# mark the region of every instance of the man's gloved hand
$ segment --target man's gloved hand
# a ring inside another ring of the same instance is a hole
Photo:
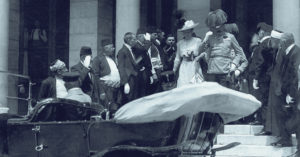
[[[147,32],[144,36],[145,40],[150,41],[151,39],[151,35],[148,33]]]
[[[83,64],[86,68],[90,69],[91,60],[91,56],[89,55],[87,56],[86,56],[83,62]]]
[[[150,84],[153,84],[154,80],[152,76],[150,78]]]
[[[235,73],[235,77],[238,77],[240,74],[241,73],[240,70],[235,70],[234,75]]]
[[[286,102],[287,104],[294,103],[294,98],[293,98],[288,94],[286,97]]]
[[[127,94],[130,92],[130,87],[128,83],[127,82],[124,86],[124,93]]]
[[[230,67],[230,72],[231,72],[235,71],[237,67],[236,66],[236,65],[232,63]]]
[[[203,42],[206,42],[208,40],[209,36],[210,36],[214,33],[212,31],[208,31],[205,36]]]
[[[259,90],[258,84],[258,80],[254,79],[253,82],[253,88],[257,90],[258,88]]]

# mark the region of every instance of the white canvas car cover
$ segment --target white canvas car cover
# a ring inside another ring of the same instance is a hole
[[[261,105],[261,103],[254,96],[226,88],[216,83],[208,82],[190,85],[159,93],[144,97],[133,101],[126,104],[117,111],[114,119],[119,123],[142,123],[160,121],[172,121],[184,115],[192,115],[201,112],[219,113],[225,123],[237,120],[241,118],[249,115],[256,111]]]

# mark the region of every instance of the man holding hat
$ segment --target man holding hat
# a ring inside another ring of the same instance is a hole
[[[66,96],[67,95],[67,91],[64,85],[64,82],[62,78],[62,74],[68,71],[66,67],[65,63],[58,59],[51,63],[50,67],[50,71],[51,71],[53,75],[49,76],[47,79],[43,80],[41,86],[40,91],[38,96],[38,100],[40,100],[48,98],[62,98]]]
[[[78,72],[80,75],[79,79],[81,82],[81,86],[82,91],[92,97],[92,99],[94,102],[98,102],[99,100],[98,92],[97,87],[94,83],[94,75],[91,66],[92,52],[90,47],[86,46],[82,46],[80,52],[80,62],[77,64],[71,67],[71,71],[74,72]]]
[[[111,104],[118,104],[122,103],[118,100],[120,83],[120,76],[115,59],[115,48],[112,42],[108,39],[105,39],[101,41],[103,50],[103,53],[99,53],[93,60],[92,68],[93,68],[95,75],[95,77],[98,82],[98,87],[100,91],[100,96],[101,100],[103,100],[109,110],[113,107],[108,105]],[[115,109],[111,109],[116,111],[117,107],[116,105]]]
[[[272,66],[274,51],[276,51],[270,45],[272,26],[269,25],[264,22],[260,22],[257,26],[258,34],[259,38],[259,42],[258,46],[254,49],[253,53],[251,56],[249,67],[249,75],[251,75],[253,80],[249,81],[252,82],[252,90],[251,94],[253,94],[256,98],[262,102],[262,104],[261,108],[257,111],[257,115],[256,119],[258,123],[261,123],[264,127],[265,125],[268,100],[268,96],[264,93],[269,93],[270,75],[270,71]],[[271,134],[270,132],[262,131],[259,135],[261,134],[266,135]]]
[[[75,100],[84,103],[91,103],[91,97],[83,92],[81,88],[80,87],[80,83],[79,78],[80,76],[78,72],[68,72],[63,74],[63,79],[65,82],[65,86],[68,91],[68,94],[63,98],[68,99]]]

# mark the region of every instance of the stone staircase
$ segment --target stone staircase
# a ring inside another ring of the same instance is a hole
[[[263,127],[258,125],[224,125],[224,134],[217,135],[217,142],[214,148],[217,148],[233,142],[237,142],[241,143],[241,144],[230,149],[225,150],[216,152],[216,157],[286,157],[290,156],[296,152],[296,139],[293,134],[293,147],[289,147],[277,148],[270,145],[271,143],[276,142],[278,138],[271,136],[255,136],[253,135],[261,131]]]

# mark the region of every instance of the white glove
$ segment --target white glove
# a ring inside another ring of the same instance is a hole
[[[204,42],[208,40],[209,36],[210,36],[214,33],[212,31],[208,31],[205,36],[203,42],[204,40]]]
[[[124,93],[127,94],[130,92],[130,87],[128,83],[126,83],[124,87]]]
[[[232,63],[230,69],[231,72],[236,70],[236,65]]]
[[[151,37],[152,36],[148,33],[147,32],[144,36],[145,40],[146,40],[150,41]]]
[[[153,84],[154,80],[152,76],[150,78],[150,84]]]
[[[157,73],[153,74],[152,78],[154,79],[158,79],[157,75],[155,74]]]
[[[91,57],[89,54],[88,56],[86,56],[83,62],[83,64],[86,68],[90,69]]]
[[[239,76],[241,72],[239,70],[235,70],[234,75],[235,73],[235,77],[238,77]]]
[[[259,89],[258,84],[258,80],[254,79],[253,82],[253,88],[255,89]]]
[[[287,104],[294,103],[294,99],[288,94],[286,97],[286,102]]]

